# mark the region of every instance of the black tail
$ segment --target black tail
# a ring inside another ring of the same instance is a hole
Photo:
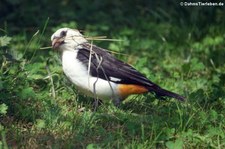
[[[162,87],[156,86],[152,86],[149,88],[149,92],[153,92],[157,95],[156,96],[160,97],[164,97],[165,96],[175,98],[181,101],[184,101],[185,99],[186,98],[182,96],[173,92],[160,88]]]

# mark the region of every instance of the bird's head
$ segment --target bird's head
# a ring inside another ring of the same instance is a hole
[[[60,28],[62,29],[58,29],[51,37],[52,44],[52,48],[61,50],[62,52],[62,50],[71,49],[71,48],[73,49],[79,45],[85,42],[87,42],[87,41],[79,31],[74,29],[66,28]]]

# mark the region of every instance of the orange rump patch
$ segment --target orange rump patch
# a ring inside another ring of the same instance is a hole
[[[148,89],[143,86],[130,84],[122,84],[118,86],[119,91],[121,96],[124,97],[126,97],[132,94],[139,94],[148,92]]]

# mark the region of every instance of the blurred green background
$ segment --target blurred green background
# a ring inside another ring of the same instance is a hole
[[[167,1],[133,0],[116,0],[112,1],[90,0],[62,0],[34,1],[24,0],[0,0],[0,62],[1,66],[0,75],[0,148],[18,148],[22,147],[29,148],[112,148],[195,148],[225,148],[225,65],[225,6],[181,6],[179,1],[171,0]],[[165,88],[181,94],[187,97],[187,102],[180,103],[173,99],[165,101],[160,101],[150,94],[146,95],[132,96],[125,101],[120,108],[116,108],[110,103],[105,103],[99,107],[97,112],[92,112],[92,99],[78,94],[75,88],[65,77],[62,71],[58,54],[50,48],[44,48],[51,46],[50,36],[60,27],[68,27],[80,29],[88,36],[107,36],[107,38],[121,39],[121,42],[92,41],[97,45],[121,54],[115,54],[116,57],[132,65],[154,82]],[[221,0],[212,2],[223,3]]]

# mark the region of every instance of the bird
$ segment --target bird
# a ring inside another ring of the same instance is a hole
[[[140,72],[130,65],[118,59],[107,50],[88,42],[87,38],[76,29],[66,28],[61,28],[51,35],[52,49],[53,49],[61,54],[62,66],[64,73],[67,77],[76,87],[80,92],[95,99],[108,100],[113,102],[117,106],[130,95],[135,94],[141,94],[150,92],[154,94],[159,99],[167,97],[178,99],[180,101],[184,101],[185,97],[178,94],[165,89],[154,83],[147,78]]]

